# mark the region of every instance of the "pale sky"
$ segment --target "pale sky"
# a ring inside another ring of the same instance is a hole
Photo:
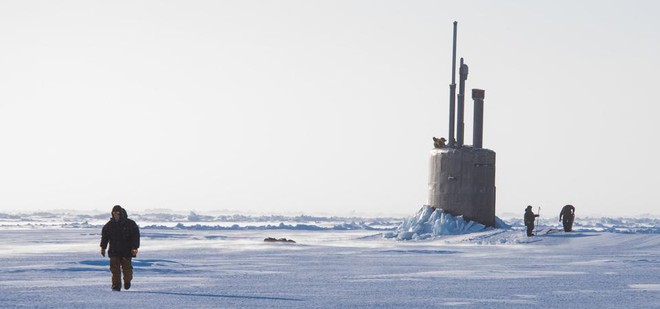
[[[0,211],[53,209],[106,210],[119,203],[132,212],[158,208],[201,211],[232,210],[277,214],[294,213],[314,214],[411,215],[427,202],[429,157],[433,137],[448,136],[448,104],[451,63],[452,21],[458,21],[458,54],[471,67],[466,89],[485,88],[484,146],[497,152],[497,213],[522,213],[528,203],[556,216],[563,205],[574,204],[577,214],[614,215],[660,214],[658,143],[660,103],[657,93],[660,70],[660,1],[161,1],[0,1]],[[466,100],[466,144],[472,144],[472,100]]]

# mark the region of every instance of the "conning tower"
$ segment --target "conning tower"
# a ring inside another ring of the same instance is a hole
[[[436,142],[435,147],[430,153],[429,194],[428,205],[442,210],[456,216],[461,215],[468,220],[478,222],[487,226],[495,226],[495,151],[483,148],[483,135],[484,105],[485,91],[481,89],[472,89],[472,98],[474,102],[473,133],[473,146],[464,145],[464,113],[465,85],[468,75],[468,67],[460,57],[459,78],[459,93],[456,94],[455,74],[456,72],[457,22],[454,22],[453,33],[452,74],[452,81],[450,85],[449,116],[449,139],[446,145]]]

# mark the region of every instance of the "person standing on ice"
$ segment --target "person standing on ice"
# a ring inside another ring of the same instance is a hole
[[[562,222],[563,226],[565,232],[571,232],[575,216],[575,207],[569,204],[563,207],[560,213],[559,220],[560,221]]]
[[[538,214],[534,214],[532,210],[532,206],[530,205],[526,207],[524,217],[524,223],[527,228],[527,236],[530,237],[535,235],[531,232],[533,232],[535,225],[535,218],[540,216]]]
[[[133,276],[132,258],[137,255],[140,244],[140,235],[138,226],[134,221],[128,218],[126,210],[119,205],[115,205],[112,209],[112,218],[103,226],[101,241],[101,255],[105,257],[107,245],[110,244],[108,255],[110,259],[110,268],[112,275],[112,291],[121,291],[121,274],[123,270],[124,285],[124,289],[130,289]]]

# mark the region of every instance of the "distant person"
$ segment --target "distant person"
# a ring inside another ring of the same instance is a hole
[[[535,225],[535,218],[540,216],[538,214],[534,214],[532,210],[532,206],[530,205],[526,207],[524,217],[524,223],[527,228],[527,236],[529,237],[534,236],[533,232]]]
[[[116,204],[112,209],[112,218],[105,225],[102,230],[101,247],[101,255],[105,257],[106,249],[109,243],[108,255],[110,259],[110,268],[112,275],[112,291],[121,291],[121,275],[123,270],[124,289],[130,289],[133,276],[132,258],[137,255],[140,244],[140,235],[138,226],[133,220],[128,219],[126,210]]]
[[[575,216],[575,207],[569,204],[563,207],[560,213],[559,220],[560,221],[562,222],[563,226],[565,232],[571,232]]]

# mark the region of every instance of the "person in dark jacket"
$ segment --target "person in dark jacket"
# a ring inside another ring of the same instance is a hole
[[[527,228],[527,236],[530,237],[535,235],[531,232],[533,232],[535,225],[535,218],[540,216],[538,214],[534,214],[532,210],[532,206],[530,205],[526,207],[524,217],[524,223]]]
[[[575,207],[569,204],[563,207],[560,213],[559,220],[560,221],[562,222],[563,226],[565,232],[571,232],[575,216]]]
[[[112,218],[103,226],[101,241],[101,255],[105,257],[107,245],[110,245],[108,252],[110,260],[110,268],[112,275],[112,291],[121,291],[121,274],[123,270],[124,278],[124,289],[130,289],[133,276],[132,258],[137,255],[140,244],[140,235],[138,226],[134,221],[128,218],[126,210],[119,205],[115,205],[112,209]]]

